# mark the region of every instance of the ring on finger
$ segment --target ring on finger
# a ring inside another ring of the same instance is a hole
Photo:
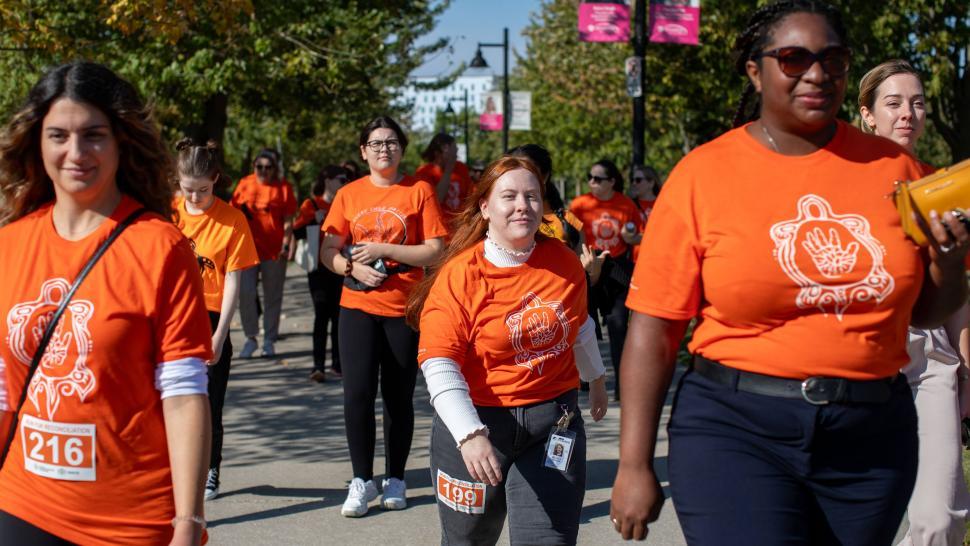
[[[939,247],[941,253],[946,254],[952,252],[958,245],[959,244],[954,244],[950,243],[952,244],[945,244],[947,245],[941,244]]]

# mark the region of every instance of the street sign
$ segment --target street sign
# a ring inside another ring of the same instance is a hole
[[[503,104],[501,91],[492,91],[485,94],[485,106],[484,110],[480,116],[479,124],[482,131],[501,131],[503,126]]]
[[[527,131],[531,130],[531,92],[522,92],[514,91],[510,93],[512,116],[510,120],[510,130]]]
[[[584,2],[579,5],[578,16],[578,28],[580,41],[593,42],[629,42],[630,28],[629,6],[622,3],[590,2]]]
[[[628,96],[635,98],[643,96],[641,69],[643,58],[636,56],[626,58],[625,63],[626,89]]]
[[[650,4],[649,41],[657,43],[673,43],[691,45],[698,45],[699,37],[700,0],[651,0]]]

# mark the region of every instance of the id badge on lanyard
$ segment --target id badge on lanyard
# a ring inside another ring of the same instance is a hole
[[[577,436],[575,432],[568,430],[569,425],[574,415],[573,411],[569,411],[567,406],[563,405],[561,407],[563,414],[557,422],[556,426],[552,430],[545,446],[545,454],[544,467],[565,471],[568,467],[571,457]]]

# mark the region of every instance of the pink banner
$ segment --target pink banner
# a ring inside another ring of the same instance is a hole
[[[630,40],[630,25],[629,8],[626,4],[584,2],[579,5],[578,26],[580,41],[593,42],[625,42]]]
[[[699,27],[700,9],[699,0],[652,0],[650,4],[650,21],[649,25],[650,41],[657,43],[672,43],[692,45],[699,45]]]
[[[503,128],[503,115],[495,113],[484,113],[480,115],[479,123],[481,131],[501,131]]]

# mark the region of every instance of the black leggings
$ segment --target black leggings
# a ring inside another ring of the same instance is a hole
[[[383,422],[386,457],[385,476],[403,479],[412,440],[414,424],[413,396],[417,371],[417,352],[418,334],[406,324],[404,317],[383,317],[356,310],[341,307],[339,322],[341,360],[343,365],[344,409],[345,424],[354,476],[366,480],[372,479],[376,436],[375,403],[379,381],[383,404]]]
[[[64,540],[4,511],[0,511],[0,543],[14,545],[47,546],[71,546],[75,543]]]
[[[616,399],[620,399],[620,386],[619,377],[620,363],[629,320],[629,311],[625,304],[628,290],[617,293],[605,294],[599,290],[597,300],[590,302],[589,313],[595,319],[597,308],[609,333],[609,341],[610,357],[614,373],[614,391]]]
[[[325,368],[328,322],[330,326],[330,339],[332,350],[332,369],[336,372],[341,373],[341,364],[339,352],[339,305],[343,284],[343,276],[334,273],[321,266],[316,270],[308,274],[308,281],[314,312],[313,337],[313,368],[324,372]]]
[[[212,439],[209,468],[219,469],[221,463],[224,432],[222,418],[224,404],[230,372],[230,365],[233,352],[231,341],[227,336],[217,363],[207,367],[208,379],[208,397],[210,408]],[[215,312],[209,311],[210,322],[213,333],[219,322],[220,314]]]

